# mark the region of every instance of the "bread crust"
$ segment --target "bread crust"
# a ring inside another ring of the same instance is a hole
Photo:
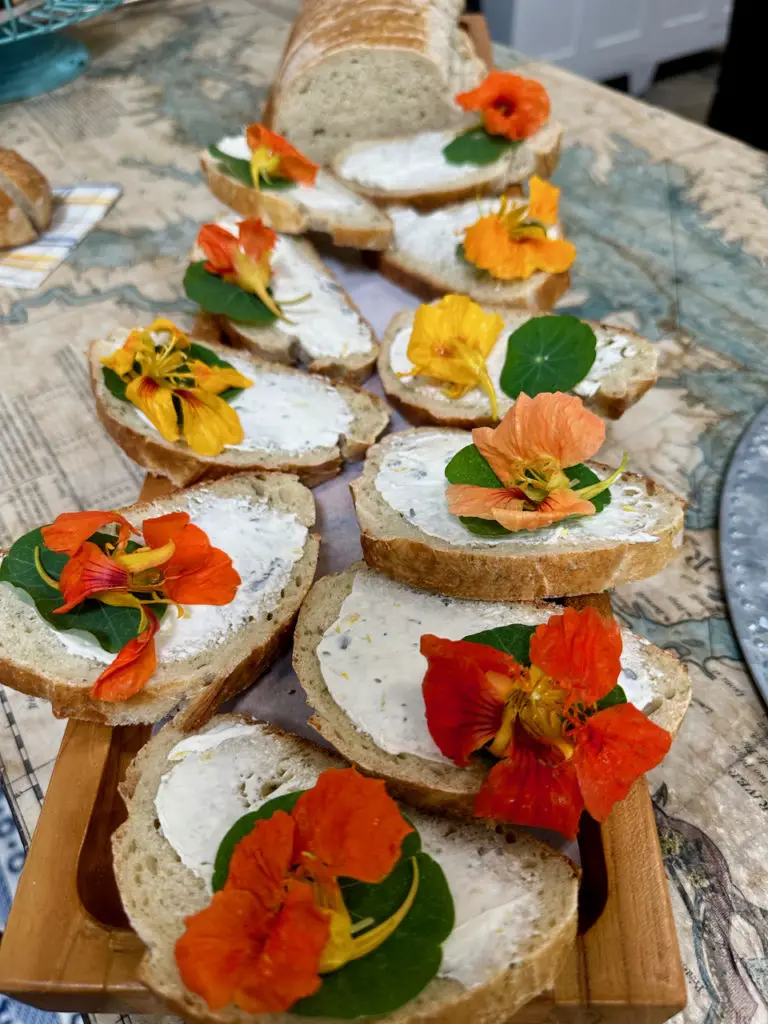
[[[47,179],[30,163],[13,150],[0,148],[0,249],[25,245],[35,241],[49,226],[52,218],[53,198]]]
[[[366,437],[355,436],[354,432],[340,438],[337,446],[319,449],[302,456],[283,456],[254,452],[247,463],[228,458],[226,450],[216,457],[200,456],[186,446],[165,441],[160,435],[140,430],[115,418],[108,405],[98,350],[99,342],[91,342],[89,349],[89,365],[91,385],[94,394],[97,414],[107,432],[131,459],[151,473],[166,477],[179,487],[243,472],[262,471],[296,474],[305,486],[312,487],[331,479],[339,473],[345,460],[359,460],[385,429],[389,420],[389,412],[382,398],[354,385],[341,383],[341,391],[364,396],[371,407],[369,412],[377,420]],[[254,370],[263,369],[288,375],[306,377],[301,371],[263,361],[254,365]],[[220,358],[227,359],[227,348],[212,342],[206,343]],[[361,416],[354,410],[353,431]]]
[[[680,551],[685,503],[651,479],[627,472],[622,479],[637,484],[650,498],[659,498],[668,514],[668,523],[654,531],[657,541],[609,542],[600,548],[573,549],[570,545],[559,551],[536,549],[527,553],[497,553],[494,548],[459,547],[423,533],[384,503],[386,515],[402,526],[405,536],[392,535],[390,526],[377,526],[379,497],[374,485],[384,448],[380,443],[370,450],[362,473],[350,486],[361,533],[363,555],[368,565],[401,582],[449,596],[486,601],[526,601],[601,592],[625,583],[647,578],[661,571]],[[598,463],[590,463],[597,468],[607,470]]]
[[[22,666],[10,656],[0,652],[0,672],[5,683],[20,692],[50,701],[55,716],[61,718],[71,717],[112,726],[156,721],[180,704],[185,705],[179,720],[189,723],[188,728],[201,726],[222,703],[250,684],[264,672],[291,634],[301,604],[313,580],[319,552],[320,535],[310,529],[302,556],[295,564],[291,579],[295,585],[285,596],[270,621],[270,632],[261,643],[242,651],[228,669],[190,686],[184,678],[171,679],[143,690],[126,701],[114,703],[91,698],[89,685],[61,682],[59,678],[42,667],[33,669]],[[285,483],[299,484],[296,478],[283,474],[265,474],[251,473],[250,477],[276,489]],[[139,502],[118,511],[139,516],[150,507],[150,503]],[[306,497],[313,506],[311,496],[305,491]],[[302,509],[305,517],[309,506]]]
[[[285,234],[302,234],[311,230],[329,233],[334,245],[364,250],[384,250],[390,245],[393,235],[392,224],[375,227],[357,227],[347,223],[332,220],[330,216],[304,211],[288,198],[277,193],[251,188],[210,166],[204,155],[201,159],[201,169],[211,191],[218,199],[242,216],[261,218],[268,227]],[[378,210],[380,217],[387,216]]]
[[[488,413],[479,414],[471,407],[448,403],[437,403],[428,397],[421,395],[392,370],[390,353],[397,333],[412,319],[408,313],[396,314],[389,324],[381,341],[377,364],[378,373],[388,401],[415,426],[438,426],[457,429],[470,429],[482,426],[497,426],[497,421]],[[648,369],[633,376],[627,387],[621,392],[606,390],[602,385],[594,394],[583,398],[585,406],[603,417],[614,420],[618,419],[646,393],[658,379],[658,372]],[[620,334],[633,339],[637,348],[647,349],[651,344],[638,333],[621,328]],[[594,331],[610,329],[609,325],[584,320]]]

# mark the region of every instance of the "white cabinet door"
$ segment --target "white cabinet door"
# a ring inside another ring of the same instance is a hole
[[[658,62],[717,46],[723,41],[727,32],[728,17],[724,15],[723,0],[651,0],[652,13],[649,23],[650,31],[649,42],[650,48]]]

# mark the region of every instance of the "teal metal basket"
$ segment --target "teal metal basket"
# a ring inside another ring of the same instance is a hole
[[[52,90],[74,79],[86,69],[90,58],[87,48],[80,42],[64,34],[59,30],[95,17],[118,6],[121,0],[48,0],[38,7],[25,0],[13,7],[10,0],[0,0],[0,16],[10,13],[12,17],[0,25],[0,103],[22,99]]]

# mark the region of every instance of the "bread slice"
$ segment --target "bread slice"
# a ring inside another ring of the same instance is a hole
[[[180,620],[169,607],[156,637],[157,668],[143,690],[121,704],[92,699],[90,692],[94,682],[115,656],[103,650],[88,633],[56,631],[42,619],[24,591],[0,583],[0,678],[13,689],[49,700],[57,717],[74,717],[116,726],[157,721],[181,707],[190,726],[206,721],[221,703],[254,682],[271,662],[291,630],[300,605],[315,575],[320,540],[311,530],[316,518],[312,494],[291,475],[246,473],[191,488],[152,503],[139,503],[121,511],[137,526],[146,518],[182,509],[206,532],[212,544],[228,552],[243,581],[234,600],[228,606],[191,606]]]
[[[366,563],[400,581],[448,595],[490,601],[530,600],[599,592],[654,575],[676,556],[682,543],[684,502],[650,479],[626,472],[610,489],[612,501],[603,512],[534,531],[520,531],[497,539],[473,535],[447,508],[445,467],[455,453],[471,442],[471,433],[435,428],[416,428],[390,435],[369,450],[362,474],[351,485]],[[596,462],[589,465],[600,477],[608,474],[608,468]]]
[[[278,240],[272,259],[273,276],[271,286],[275,299],[279,303],[309,294],[307,301],[285,307],[286,321],[278,320],[265,327],[242,324],[225,317],[218,317],[223,333],[232,344],[246,348],[255,355],[272,362],[304,365],[309,371],[350,383],[362,383],[372,372],[378,352],[374,331],[308,241],[283,235]],[[216,222],[234,234],[240,219],[229,215]],[[196,261],[204,258],[204,254],[195,247],[191,258]]]
[[[240,445],[227,447],[219,456],[199,456],[183,442],[168,443],[138,409],[112,395],[104,383],[101,360],[122,345],[129,331],[117,330],[107,340],[91,342],[89,353],[91,382],[99,418],[111,436],[135,462],[152,473],[167,477],[179,487],[203,478],[210,479],[241,471],[262,470],[296,473],[304,484],[312,487],[338,474],[344,459],[360,459],[388,425],[389,413],[384,400],[359,388],[270,363],[214,343],[206,343],[206,347],[254,382],[251,387],[242,391],[231,403],[238,412],[246,438]]]
[[[335,245],[365,250],[381,250],[387,248],[392,241],[393,229],[390,218],[372,203],[341,183],[330,172],[319,170],[315,185],[297,184],[290,188],[277,190],[263,188],[258,190],[239,181],[228,173],[224,165],[206,150],[201,155],[201,169],[213,194],[241,216],[260,218],[273,229],[286,234],[300,234],[310,231],[328,233]],[[222,139],[216,146],[223,151],[242,160],[250,157],[245,135]]]
[[[326,740],[366,773],[385,779],[394,793],[424,809],[471,816],[476,796],[488,769],[477,761],[461,769],[441,754],[427,729],[421,685],[428,664],[418,650],[421,636],[427,633],[458,640],[491,627],[514,624],[539,625],[559,610],[541,601],[534,604],[504,604],[450,599],[399,583],[359,564],[344,572],[316,581],[301,610],[294,639],[294,667],[314,713],[310,722]],[[660,726],[676,734],[692,696],[686,667],[674,656],[624,629],[621,684],[630,700]]]
[[[334,158],[332,167],[336,176],[360,194],[379,204],[406,203],[421,210],[427,210],[481,195],[497,195],[523,183],[532,175],[548,179],[557,168],[562,138],[562,127],[551,121],[519,146],[508,150],[494,162],[483,166],[471,164],[451,164],[443,157],[442,150],[455,137],[456,132],[432,132],[358,143],[339,152]]]
[[[216,1013],[183,985],[174,957],[174,946],[184,929],[184,919],[205,907],[210,900],[209,865],[220,840],[234,820],[269,797],[312,786],[320,771],[344,764],[334,755],[271,727],[227,715],[218,717],[202,731],[187,738],[172,724],[162,729],[136,757],[123,789],[129,816],[113,837],[115,873],[128,920],[148,949],[138,971],[142,981],[185,1020],[214,1024],[295,1024],[307,1018],[293,1014],[250,1015],[231,1005]],[[442,865],[454,898],[457,926],[444,945],[441,972],[417,998],[383,1019],[393,1024],[505,1024],[524,1003],[551,988],[576,938],[578,874],[567,858],[522,832],[441,818],[408,810],[409,817],[420,833],[424,849]],[[165,830],[183,851],[182,859],[168,840]],[[194,834],[193,848],[186,841]]]
[[[479,84],[487,70],[456,21],[464,8],[461,0],[447,0],[441,3],[419,0],[409,3],[382,3],[377,0],[336,0],[322,4],[304,4],[287,44],[276,79],[271,108],[272,127],[313,160],[326,165],[340,149],[359,141],[468,125],[473,120],[454,103],[453,96]]]
[[[467,294],[481,304],[503,308],[520,308],[536,311],[549,311],[570,285],[569,272],[551,274],[538,271],[526,280],[502,281],[476,268],[458,255],[457,248],[463,240],[465,229],[497,208],[499,202],[487,199],[468,200],[423,213],[409,207],[391,207],[389,211],[395,230],[393,246],[379,257],[379,269],[387,277],[426,300],[448,293]],[[558,237],[559,228],[549,228],[550,237]]]
[[[439,383],[432,383],[425,376],[399,377],[398,373],[408,373],[414,368],[406,353],[414,319],[414,312],[403,312],[396,315],[390,323],[382,340],[377,366],[384,390],[390,401],[414,424],[465,428],[497,424],[490,414],[490,402],[485,392],[477,387],[459,399],[447,398]],[[596,360],[587,377],[573,389],[573,393],[582,398],[586,406],[602,416],[617,419],[643,396],[658,378],[658,358],[655,346],[634,332],[588,321],[597,338]],[[506,356],[508,337],[530,318],[528,313],[505,310],[505,324],[487,361],[487,367],[496,387],[500,417],[512,406],[513,402],[501,389],[500,378]]]

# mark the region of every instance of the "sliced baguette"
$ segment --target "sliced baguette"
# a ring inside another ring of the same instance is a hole
[[[359,564],[343,573],[316,581],[301,610],[294,638],[293,664],[314,714],[310,721],[320,734],[363,772],[385,779],[394,793],[421,808],[472,817],[475,795],[487,773],[487,767],[476,761],[467,768],[459,768],[439,753],[427,730],[421,686],[427,663],[419,651],[420,637],[426,632],[457,640],[488,628],[516,623],[538,625],[560,610],[543,602],[523,605],[492,604],[449,599],[393,581]],[[629,701],[637,704],[657,724],[676,735],[692,695],[686,667],[674,656],[623,629],[622,679]],[[380,720],[385,708],[397,707],[397,720],[385,733]],[[366,727],[372,724],[365,710],[366,702],[379,721],[379,733],[375,738]],[[345,694],[345,672],[355,687],[355,695]],[[421,756],[408,750],[408,746],[428,752],[431,756]],[[342,696],[349,696],[352,707],[346,706]]]
[[[478,270],[458,255],[457,248],[463,239],[465,229],[496,208],[499,203],[486,199],[472,199],[423,213],[408,207],[391,207],[389,212],[394,224],[395,233],[392,248],[380,256],[378,263],[380,271],[387,277],[426,300],[451,292],[469,295],[481,304],[505,308],[520,308],[535,311],[549,311],[571,283],[569,272],[551,274],[538,271],[526,280],[500,280],[483,271]]]
[[[444,468],[453,455],[472,440],[469,433],[431,428],[415,428],[391,435],[369,449],[362,474],[351,485],[366,563],[400,581],[448,595],[490,601],[530,600],[599,592],[658,573],[678,554],[682,541],[684,502],[650,479],[627,473],[611,488],[612,501],[604,512],[535,531],[520,531],[500,539],[475,536],[446,510]],[[593,462],[590,467],[602,477],[609,468]]]
[[[548,179],[557,168],[562,138],[562,127],[550,122],[533,136],[492,163],[482,166],[470,164],[453,165],[442,159],[442,150],[455,136],[456,132],[436,132],[358,143],[341,151],[334,159],[332,166],[336,176],[361,195],[381,205],[406,203],[420,210],[428,210],[481,195],[496,195],[521,185],[532,175]]]
[[[121,329],[103,341],[92,341],[89,352],[91,382],[99,418],[108,432],[131,459],[150,472],[167,477],[178,486],[243,471],[262,470],[296,473],[306,486],[314,486],[338,474],[344,459],[359,460],[386,427],[390,417],[386,405],[380,398],[353,386],[329,381],[244,354],[233,355],[230,349],[208,341],[205,346],[253,381],[253,386],[239,394],[232,404],[239,411],[248,450],[228,446],[218,457],[196,455],[183,441],[168,443],[134,406],[115,397],[105,385],[101,360],[122,345],[128,333]],[[326,444],[317,444],[317,426],[322,426],[322,419],[313,423],[312,414],[321,401],[328,416],[339,423],[337,435]],[[291,417],[290,429],[283,445],[276,444],[274,426]],[[291,435],[296,439],[296,447],[289,447]],[[277,408],[275,395],[281,395],[281,406]]]
[[[215,1013],[183,984],[174,957],[174,945],[184,930],[184,919],[206,907],[210,899],[208,880],[184,864],[165,836],[155,801],[162,784],[176,799],[175,821],[213,851],[233,821],[268,797],[311,786],[323,769],[345,766],[338,757],[273,727],[253,723],[249,729],[239,717],[225,714],[190,739],[198,745],[212,729],[230,731],[217,747],[169,763],[168,756],[184,736],[172,723],[161,730],[136,757],[123,788],[129,815],[113,837],[115,873],[128,920],[148,949],[138,971],[142,981],[185,1020],[211,1024],[295,1024],[307,1018],[288,1013],[250,1015],[231,1005]],[[445,974],[434,979],[418,997],[385,1018],[370,1018],[400,1024],[504,1024],[523,1004],[551,988],[575,940],[577,911],[577,872],[566,858],[526,834],[500,828],[493,832],[481,824],[456,822],[408,810],[409,816],[421,835],[423,846],[443,867],[456,904],[457,927],[469,922],[475,942],[458,947],[451,935],[444,946],[444,971],[463,975],[465,983]],[[491,914],[506,902],[510,912],[495,928],[478,926],[478,907]],[[235,791],[239,794],[228,821],[220,804]],[[194,774],[194,790],[186,801],[186,783],[178,769]]]
[[[421,376],[401,377],[397,375],[413,369],[406,351],[413,324],[414,312],[403,312],[396,315],[390,323],[382,340],[377,366],[385,393],[394,406],[416,425],[434,425],[467,429],[479,426],[496,424],[490,413],[490,401],[483,390],[475,388],[460,399],[449,399],[439,384]],[[643,396],[658,378],[656,347],[634,332],[592,322],[597,340],[597,356],[589,375],[572,390],[584,400],[587,407],[607,418],[617,419]],[[513,402],[501,389],[499,380],[506,355],[508,336],[529,319],[529,314],[504,311],[505,324],[487,361],[488,369],[496,387],[500,417],[510,408]]]
[[[379,350],[373,330],[308,241],[283,235],[279,239],[272,261],[273,275],[271,286],[277,302],[294,299],[310,291],[311,297],[304,302],[286,307],[286,316],[290,322],[278,321],[264,327],[242,324],[223,316],[216,317],[227,340],[268,361],[286,364],[301,364],[311,372],[350,383],[362,383],[371,374]],[[235,233],[240,219],[230,216],[216,222],[226,229]],[[191,258],[196,261],[204,258],[204,254],[195,247]],[[329,311],[334,320],[328,319]]]
[[[325,170],[319,170],[315,186],[299,184],[287,190],[254,189],[231,176],[220,162],[206,150],[201,155],[201,169],[210,189],[217,198],[243,217],[257,217],[274,230],[291,235],[315,231],[329,234],[335,245],[365,250],[385,250],[392,241],[393,229],[390,218],[370,202],[340,182]]]
[[[220,608],[190,607],[184,619],[176,619],[170,607],[156,639],[158,666],[144,689],[124,702],[112,703],[91,698],[92,684],[115,656],[101,649],[89,635],[81,634],[67,642],[70,635],[56,631],[41,618],[24,591],[0,583],[0,678],[13,689],[49,700],[57,717],[74,717],[116,726],[157,721],[181,706],[189,723],[205,722],[221,703],[252,683],[267,668],[290,633],[300,605],[315,575],[320,539],[310,530],[316,519],[312,495],[293,475],[250,473],[205,483],[158,501],[134,505],[121,511],[137,526],[146,518],[178,510],[186,511],[206,531],[212,544],[228,551],[243,581],[233,602]],[[272,539],[282,536],[296,538],[296,547],[282,554]],[[189,631],[205,631],[195,639]]]

